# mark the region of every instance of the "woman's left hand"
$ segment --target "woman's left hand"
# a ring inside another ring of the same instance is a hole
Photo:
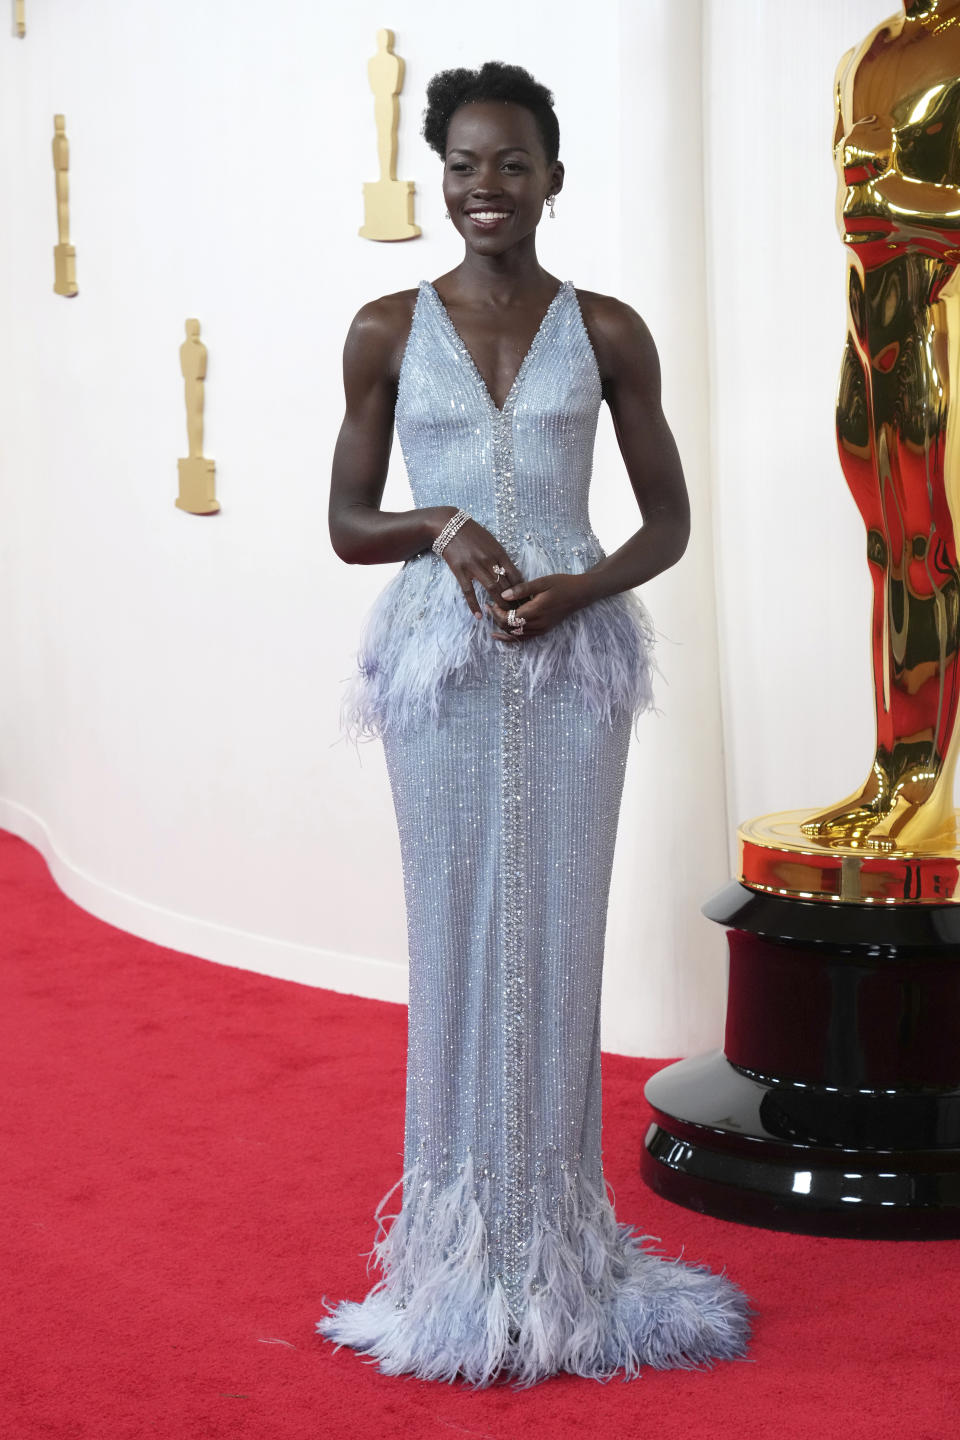
[[[557,573],[527,580],[508,587],[500,593],[501,604],[491,601],[485,606],[501,628],[492,631],[495,638],[505,641],[517,641],[531,636],[545,633],[575,611],[590,603],[592,599],[586,574]],[[527,622],[520,628],[511,627],[507,620],[510,609],[516,610],[515,618]]]

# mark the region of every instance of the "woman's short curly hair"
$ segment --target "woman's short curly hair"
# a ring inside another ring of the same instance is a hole
[[[524,106],[534,114],[549,166],[557,160],[559,152],[559,125],[553,108],[554,98],[550,90],[538,82],[524,67],[489,60],[477,70],[455,68],[439,72],[430,79],[426,91],[428,104],[423,114],[422,133],[428,144],[441,158],[445,158],[448,128],[453,112],[465,103],[491,100],[508,101]]]

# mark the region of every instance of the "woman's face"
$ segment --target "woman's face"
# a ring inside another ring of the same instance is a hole
[[[542,216],[547,194],[556,194],[562,186],[563,167],[559,162],[549,167],[533,112],[515,102],[477,101],[464,104],[453,113],[448,129],[443,181],[443,195],[453,223],[470,248],[488,255],[506,250],[535,229]]]

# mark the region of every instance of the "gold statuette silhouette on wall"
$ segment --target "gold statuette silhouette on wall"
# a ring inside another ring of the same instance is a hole
[[[403,240],[420,236],[421,230],[414,222],[414,182],[397,180],[396,171],[399,94],[402,89],[405,68],[404,61],[393,53],[394,31],[381,28],[377,33],[378,50],[368,63],[368,79],[375,98],[375,115],[380,178],[375,182],[363,184],[364,222],[358,232],[361,237],[381,241]]]
[[[16,35],[21,38],[25,37],[26,30],[25,7],[25,0],[15,0],[15,23]]]
[[[58,236],[58,244],[54,247],[55,269],[54,293],[71,298],[78,294],[76,275],[76,249],[70,242],[69,197],[69,146],[65,130],[65,117],[58,113],[54,118],[55,129],[52,145],[56,189]]]
[[[213,514],[221,509],[215,495],[215,463],[203,456],[204,383],[206,374],[207,350],[200,338],[200,322],[194,318],[188,318],[185,323],[186,339],[180,347],[180,365],[184,380],[189,455],[178,460],[179,492],[175,505],[190,514]]]

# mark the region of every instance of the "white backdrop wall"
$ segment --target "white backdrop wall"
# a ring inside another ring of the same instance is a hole
[[[845,333],[845,255],[834,221],[836,180],[832,162],[834,73],[840,57],[896,9],[890,0],[806,0],[799,6],[768,0],[714,0],[705,13],[706,129],[709,159],[706,170],[711,356],[714,504],[731,854],[735,861],[735,825],[753,815],[838,801],[864,779],[873,757],[874,729],[869,647],[870,594],[864,529],[838,465],[834,425],[835,396]]]
[[[555,276],[626,298],[647,318],[661,351],[666,411],[676,432],[694,501],[694,536],[683,564],[644,591],[662,633],[660,715],[645,719],[631,755],[610,908],[603,1043],[626,1053],[686,1054],[719,1041],[723,999],[722,935],[699,916],[699,904],[727,878],[733,820],[850,788],[868,755],[870,713],[859,524],[832,453],[832,401],[842,330],[842,257],[831,219],[830,82],[838,54],[881,16],[867,0],[804,0],[805,30],[775,0],[646,0],[590,7],[557,0],[546,28],[534,3],[492,0],[470,19],[424,0],[325,9],[298,3],[62,1],[30,9],[28,39],[0,41],[0,186],[7,223],[0,227],[0,822],[42,848],[61,887],[93,912],[140,935],[217,960],[390,1000],[405,996],[405,934],[398,850],[381,748],[338,740],[338,706],[363,614],[393,568],[342,566],[328,548],[325,513],[330,457],[341,417],[340,349],[351,316],[365,300],[450,270],[462,252],[443,214],[439,163],[418,134],[425,82],[438,69],[496,58],[523,63],[555,90],[567,176],[554,223],[541,226],[540,259]],[[375,146],[364,64],[385,22],[407,62],[397,174],[416,181],[421,240],[382,246],[358,239],[361,180],[375,178]],[[209,351],[205,451],[217,461],[219,517],[189,518],[172,507],[186,430],[177,353],[187,315],[198,316]],[[63,111],[71,144],[71,205],[80,297],[53,296],[52,115]],[[605,410],[596,453],[593,521],[609,549],[636,527],[637,513]],[[384,504],[409,504],[397,446]]]

